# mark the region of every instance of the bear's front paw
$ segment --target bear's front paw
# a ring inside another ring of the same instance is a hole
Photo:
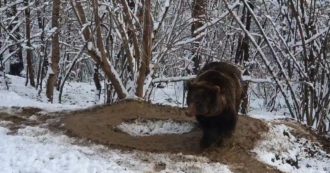
[[[213,146],[217,146],[218,142],[220,142],[221,139],[218,133],[214,132],[207,132],[209,133],[205,133],[202,138],[200,142],[200,145],[201,149],[205,149]]]

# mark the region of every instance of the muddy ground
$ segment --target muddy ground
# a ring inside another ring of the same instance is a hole
[[[185,154],[200,155],[207,157],[212,161],[219,162],[230,165],[230,169],[236,172],[252,172],[256,173],[275,172],[279,171],[256,160],[250,150],[254,148],[255,143],[260,139],[262,133],[267,132],[268,128],[264,122],[256,119],[241,116],[238,121],[237,128],[232,138],[225,141],[222,145],[203,151],[199,150],[199,141],[203,132],[197,127],[190,132],[185,134],[161,135],[138,137],[134,137],[120,131],[116,127],[124,121],[130,121],[134,119],[174,120],[180,122],[186,121],[195,123],[195,120],[185,116],[183,109],[168,106],[152,105],[145,102],[129,101],[125,101],[109,106],[105,106],[83,111],[74,112],[64,118],[62,122],[66,131],[70,136],[81,137],[102,144],[117,148],[130,150],[133,149],[161,153],[165,152],[176,153],[180,152]]]
[[[70,112],[46,113],[46,115],[39,109],[34,108],[14,109],[15,111],[9,110],[10,113],[0,112],[0,120],[5,120],[13,122],[9,128],[14,132],[21,127],[27,125],[31,126],[45,124],[53,131],[60,131],[65,133],[70,136],[115,148],[126,150],[137,150],[160,153],[181,153],[208,157],[211,161],[220,162],[228,165],[233,172],[251,172],[255,173],[280,172],[277,169],[260,162],[255,159],[255,155],[250,151],[254,148],[257,141],[261,139],[262,134],[268,131],[268,127],[266,123],[260,120],[240,115],[237,126],[232,138],[228,139],[221,145],[203,151],[199,149],[199,141],[202,134],[201,129],[196,126],[191,132],[183,134],[147,136],[141,137],[134,137],[122,132],[116,126],[125,121],[131,121],[135,119],[152,120],[173,120],[179,122],[187,122],[196,123],[194,119],[185,116],[183,109],[168,106],[154,105],[140,101],[123,101],[112,105],[100,106],[85,110]],[[301,135],[308,138],[316,138],[317,135],[310,135],[312,132],[301,126],[285,121],[286,123],[297,131],[297,135]],[[329,141],[325,140],[324,142],[329,144]]]

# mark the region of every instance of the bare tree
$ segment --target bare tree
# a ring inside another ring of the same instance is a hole
[[[14,2],[7,10],[7,17],[13,19],[9,21],[8,22],[8,26],[6,29],[9,34],[10,32],[10,37],[13,42],[15,42],[16,43],[10,46],[9,47],[9,54],[12,54],[11,59],[10,65],[9,74],[19,76],[21,75],[21,72],[24,68],[23,59],[22,48],[19,42],[21,38],[20,29],[20,24],[18,21],[18,19],[17,2]],[[5,6],[8,2],[5,0],[4,2]]]
[[[122,83],[117,72],[113,67],[109,60],[107,59],[108,57],[108,53],[105,49],[103,42],[103,38],[101,32],[101,24],[100,19],[98,15],[98,2],[95,0],[93,0],[93,4],[92,2],[94,13],[94,17],[96,28],[96,34],[95,39],[89,27],[85,28],[84,27],[83,34],[84,40],[86,40],[88,44],[88,53],[95,62],[100,65],[100,66],[105,73],[107,77],[112,83],[118,95],[119,99],[122,99],[128,96],[127,92]],[[75,13],[79,21],[81,26],[83,26],[87,24],[86,16],[82,6],[80,2],[78,1],[74,1],[72,0],[71,3],[74,9],[75,9]],[[96,46],[97,46],[95,50],[94,44],[94,40],[97,40],[96,41]],[[96,51],[100,51],[100,54]]]
[[[38,93],[40,95],[43,88],[43,80],[46,75],[46,71],[47,73],[49,62],[48,64],[47,43],[45,36],[45,27],[46,17],[44,16],[45,11],[45,7],[39,7],[43,4],[42,2],[44,1],[40,0],[36,0],[35,3],[35,5],[37,8],[38,9],[36,13],[37,13],[38,27],[41,31],[40,36],[40,43],[41,41],[40,49],[38,52],[39,60],[38,64],[37,77],[36,88],[39,90]]]
[[[142,50],[141,63],[139,71],[139,76],[137,80],[137,85],[136,94],[139,98],[144,96],[144,89],[143,89],[146,76],[150,73],[149,65],[152,57],[152,30],[153,28],[151,16],[151,0],[146,0],[144,6],[144,17],[143,24],[144,22],[143,35],[143,46]]]
[[[26,8],[25,11],[25,15],[26,17],[25,22],[26,40],[27,49],[26,52],[27,68],[27,72],[28,76],[27,79],[29,79],[30,83],[30,85],[34,87],[35,85],[34,75],[34,71],[32,62],[33,58],[33,51],[32,53],[33,48],[31,42],[31,18],[30,13],[29,0],[24,0],[24,4]]]
[[[193,1],[192,10],[192,16],[193,22],[191,28],[191,33],[193,38],[197,38],[196,39],[193,43],[192,55],[193,55],[192,61],[194,62],[194,66],[193,70],[195,74],[199,71],[201,59],[200,47],[201,45],[202,37],[199,36],[200,33],[204,31],[205,30],[198,30],[202,27],[206,20],[207,10],[207,1],[203,0],[195,0]]]
[[[250,52],[249,39],[248,37],[245,33],[244,35],[240,35],[238,39],[237,50],[235,56],[235,63],[243,66],[245,71],[243,75],[249,75],[249,68]],[[252,10],[253,10],[254,6],[250,0],[248,4],[245,4],[244,4],[242,12],[241,20],[244,25],[245,23],[246,30],[250,32],[251,26],[251,19],[252,19],[250,11],[248,10],[247,9],[246,5],[249,5]],[[247,81],[243,83],[243,88],[242,93],[243,91],[242,98],[241,111],[243,114],[247,114],[249,101],[248,94],[249,83]]]
[[[48,101],[53,102],[53,100],[54,88],[57,83],[57,80],[59,72],[59,66],[60,54],[59,31],[60,26],[59,25],[60,13],[61,1],[59,0],[53,0],[52,17],[52,27],[55,31],[52,37],[52,46],[51,61],[49,64],[49,70],[51,70],[48,74],[47,84],[46,89],[46,95],[48,99]]]

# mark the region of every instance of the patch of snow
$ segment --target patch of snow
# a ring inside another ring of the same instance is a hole
[[[0,100],[1,100],[0,104],[0,108],[3,107],[34,107],[43,109],[49,111],[68,110],[77,109],[81,107],[73,105],[72,105],[52,104],[41,102],[25,97],[21,96],[16,93],[12,91],[8,91],[0,90]]]
[[[160,78],[156,78],[152,80],[153,83],[164,82],[171,82],[186,81],[197,77],[195,76],[197,75],[188,75],[190,76],[170,77]]]
[[[96,87],[91,83],[87,83],[69,82],[65,84],[63,91],[61,104],[58,103],[59,92],[55,90],[54,93],[54,104],[48,102],[46,96],[45,91],[45,87],[39,95],[37,90],[33,87],[29,86],[25,86],[25,78],[15,76],[7,75],[7,77],[11,79],[11,83],[8,90],[0,90],[0,107],[8,108],[13,107],[34,107],[43,109],[47,111],[53,111],[70,110],[81,109],[93,106],[97,104],[102,104],[104,100],[95,101],[95,92],[99,92],[94,88]]]
[[[137,119],[131,122],[124,122],[119,125],[118,124],[118,129],[133,136],[149,136],[154,135],[173,134],[181,134],[190,132],[194,127],[193,123],[185,122],[176,122],[172,120],[145,120]]]
[[[1,172],[30,172],[55,173],[59,172],[66,173],[72,172],[87,173],[97,172],[120,173],[132,172],[136,173],[143,172],[207,172],[214,173],[218,172],[229,173],[231,172],[226,165],[210,162],[207,158],[178,154],[159,154],[137,151],[126,152],[117,150],[110,150],[103,146],[98,145],[84,146],[74,145],[75,140],[66,136],[59,134],[55,134],[43,128],[37,127],[28,127],[18,130],[17,134],[13,135],[7,135],[11,131],[1,126],[5,123],[0,123],[0,162]]]
[[[278,100],[279,104],[278,102],[274,107],[273,111],[271,111],[267,110],[267,107],[264,99],[257,98],[259,97],[254,94],[252,94],[248,97],[250,98],[249,103],[249,112],[246,114],[249,116],[258,119],[269,121],[278,119],[291,118],[290,114],[289,114],[287,109],[282,105],[285,104],[283,100]],[[280,97],[277,98],[280,99]],[[251,86],[254,87],[256,86]]]
[[[170,5],[170,0],[166,0],[164,5],[165,7],[169,7]]]
[[[155,27],[153,28],[158,28],[160,23],[159,21],[154,21],[153,26]]]
[[[152,103],[165,105],[169,105],[174,106],[183,107],[183,101],[185,102],[183,95],[183,90],[184,86],[182,81],[180,82],[171,82],[167,84],[161,83],[163,84],[158,84],[164,86],[164,88],[159,88],[155,87],[152,93],[150,98]]]
[[[330,173],[330,155],[321,149],[318,143],[314,143],[304,138],[297,138],[290,133],[291,128],[288,127],[282,124],[283,125],[276,125],[270,128],[269,132],[264,135],[265,139],[261,141],[258,145],[253,151],[257,154],[257,158],[261,161],[265,163],[273,166],[284,172],[299,173]]]
[[[251,117],[258,119],[260,119],[268,121],[279,119],[283,119],[291,117],[290,116],[280,112],[272,112],[260,110],[253,110],[249,112],[248,111],[248,116]]]
[[[87,47],[89,51],[90,49],[90,51],[94,49],[93,42],[88,42]]]

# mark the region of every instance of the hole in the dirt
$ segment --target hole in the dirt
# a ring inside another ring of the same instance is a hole
[[[149,136],[156,135],[175,134],[182,134],[190,132],[195,126],[193,122],[185,122],[169,120],[143,119],[132,119],[134,120],[130,120],[123,122],[117,126],[117,129],[128,134],[132,136]]]

